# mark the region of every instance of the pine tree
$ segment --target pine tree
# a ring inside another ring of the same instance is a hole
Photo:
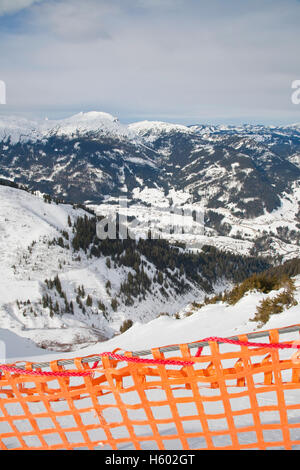
[[[163,279],[164,281],[163,275],[161,271],[159,271],[157,277],[157,279],[158,283],[162,285],[163,283]]]
[[[60,280],[57,274],[54,279],[54,284],[58,293],[61,294],[62,294],[62,288]]]
[[[117,311],[118,305],[118,303],[116,299],[114,299],[116,298],[112,299],[111,304],[111,308],[112,306],[113,311]]]
[[[103,302],[99,301],[98,302],[98,307],[103,313],[106,309],[106,308]]]
[[[125,320],[120,328],[120,333],[122,334],[126,331],[133,326],[133,321],[129,319],[127,320]]]

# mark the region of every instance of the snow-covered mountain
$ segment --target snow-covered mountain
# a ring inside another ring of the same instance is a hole
[[[11,116],[6,116],[5,119],[0,119],[0,136],[1,140],[9,139],[11,143],[34,141],[46,139],[54,135],[61,136],[68,136],[81,135],[98,132],[104,134],[108,134],[116,136],[130,136],[130,132],[127,126],[120,124],[117,118],[108,113],[100,112],[96,112],[82,113],[82,112],[69,118],[58,120],[40,120],[32,120]]]
[[[0,119],[0,176],[27,185],[30,189],[41,191],[71,202],[101,206],[102,213],[113,212],[120,196],[126,197],[131,208],[131,216],[142,215],[149,219],[149,204],[154,204],[156,220],[165,220],[160,209],[176,205],[184,208],[188,205],[194,209],[205,208],[205,239],[201,238],[202,233],[197,230],[190,237],[177,235],[176,240],[186,242],[194,249],[207,243],[220,248],[227,248],[247,254],[280,255],[287,259],[299,255],[300,194],[299,189],[300,165],[300,126],[217,126],[197,125],[189,126],[147,121],[124,125],[108,113],[92,112],[78,114],[70,118],[56,121],[45,120],[33,121],[12,117]],[[159,226],[164,237],[164,226]],[[170,240],[170,232],[165,235]]]
[[[160,187],[165,191],[173,189],[184,190],[191,194],[195,201],[201,200],[211,208],[229,208],[232,213],[242,217],[253,217],[279,208],[282,191],[292,192],[292,185],[300,179],[300,130],[297,126],[281,128],[257,126],[230,127],[220,126],[187,126],[156,122],[141,122],[126,126],[107,113],[82,113],[61,121],[30,121],[12,117],[0,120],[0,170],[2,175],[30,185],[34,189],[47,190],[50,194],[71,199],[76,202],[94,201],[98,202],[108,195],[118,195],[125,192],[130,197],[135,187]]]

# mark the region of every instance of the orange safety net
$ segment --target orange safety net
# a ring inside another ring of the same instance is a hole
[[[129,363],[103,357],[99,367],[90,375],[82,377],[51,377],[24,375],[3,370],[0,382],[0,449],[28,449],[51,450],[61,449],[150,450],[241,449],[300,449],[300,360],[295,360],[295,351],[247,347],[209,342],[200,356],[195,358],[195,349],[190,349],[187,344],[178,345],[178,351],[164,354],[157,348],[152,350],[152,358],[191,361],[194,365],[176,366]],[[50,371],[87,371],[93,364],[83,363],[81,358],[76,358],[72,366],[62,366],[56,361],[50,363]],[[279,330],[269,330],[269,343],[280,343]],[[248,341],[247,335],[240,335],[239,340]],[[25,368],[30,371],[33,364],[27,363]]]

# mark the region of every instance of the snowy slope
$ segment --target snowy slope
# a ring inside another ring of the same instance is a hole
[[[203,307],[198,311],[194,308],[192,316],[186,316],[186,313],[191,311],[193,305],[188,305],[180,311],[180,319],[176,319],[166,316],[161,317],[144,324],[137,322],[126,332],[107,341],[83,348],[77,351],[78,356],[86,356],[106,351],[112,351],[116,348],[120,348],[124,351],[137,351],[174,344],[193,342],[212,336],[228,337],[250,332],[284,327],[300,323],[300,276],[296,276],[295,281],[296,290],[295,298],[299,304],[279,314],[271,316],[269,321],[261,327],[257,322],[252,321],[257,307],[262,300],[277,295],[279,291],[273,291],[268,294],[253,292],[246,294],[236,305],[230,306],[221,302]],[[47,351],[28,351],[23,345],[24,339],[15,336],[13,341],[19,353],[14,356],[14,360],[26,359],[38,362],[38,358],[42,355],[44,361],[55,357],[66,358],[76,357],[76,351],[65,353],[51,353]],[[7,333],[0,329],[0,340],[5,342]],[[296,334],[291,334],[284,337],[287,341]]]
[[[112,351],[116,348],[120,348],[125,351],[137,351],[174,344],[193,342],[212,336],[228,337],[250,332],[283,327],[300,323],[300,276],[296,276],[296,282],[297,292],[295,297],[299,304],[279,314],[271,316],[270,320],[264,325],[259,327],[258,323],[252,321],[258,304],[265,298],[274,296],[278,291],[265,294],[254,292],[249,293],[234,306],[229,306],[221,302],[217,304],[205,306],[198,313],[196,309],[192,316],[184,317],[185,313],[191,310],[191,305],[181,311],[181,319],[176,319],[164,316],[145,324],[137,323],[125,333],[101,344],[84,349],[79,352],[85,355],[94,354],[105,351]],[[73,357],[69,353],[62,357]]]
[[[42,198],[16,189],[0,186],[0,251],[1,255],[0,260],[1,279],[0,292],[0,327],[8,329],[35,340],[40,344],[45,344],[40,330],[47,329],[52,330],[53,342],[57,341],[59,331],[69,325],[69,336],[68,341],[86,344],[92,341],[97,341],[113,334],[107,325],[98,323],[103,332],[96,332],[84,321],[77,317],[61,318],[57,316],[51,319],[48,315],[29,315],[24,313],[25,307],[21,308],[17,306],[16,301],[25,303],[30,299],[31,305],[39,304],[44,291],[44,279],[56,275],[62,265],[68,270],[79,265],[69,251],[56,245],[49,246],[49,242],[61,235],[61,231],[66,229],[69,216],[72,221],[85,212],[81,209],[75,210],[72,206],[45,203]],[[62,348],[65,342],[61,337]]]
[[[73,234],[68,224],[68,218],[73,223],[77,217],[86,213],[81,209],[75,209],[70,205],[44,202],[43,198],[17,189],[0,186],[0,269],[2,273],[0,287],[0,328],[8,329],[25,338],[30,338],[39,346],[64,351],[93,344],[110,338],[115,334],[126,319],[142,324],[156,319],[161,313],[174,315],[195,299],[201,303],[206,293],[194,285],[190,284],[190,291],[179,295],[170,283],[168,290],[169,298],[165,297],[157,284],[153,283],[151,290],[144,298],[139,298],[131,305],[119,304],[117,311],[113,311],[111,304],[113,298],[119,295],[120,287],[128,278],[129,273],[134,274],[131,268],[114,266],[108,267],[106,257],[89,258],[84,251],[74,252],[70,247]],[[140,234],[147,229],[149,220],[159,220],[160,235],[167,238],[186,242],[192,250],[198,250],[203,245],[209,243],[233,252],[248,253],[252,246],[252,242],[225,237],[202,235],[201,228],[190,218],[185,220],[185,232],[177,236],[167,231],[169,222],[167,212],[163,212],[164,204],[168,202],[161,192],[153,190],[135,193],[149,201],[152,197],[162,207],[150,215],[146,207],[136,205],[128,208],[129,214],[138,213],[142,226],[136,230]],[[45,280],[53,280],[57,273],[68,302],[73,302],[74,314],[65,312],[64,302],[57,293],[47,287]],[[83,285],[85,290],[83,303],[86,304],[88,294],[92,299],[92,306],[83,311],[78,304],[78,288]],[[49,309],[43,305],[45,295],[50,295],[54,305],[58,301],[58,307],[63,314],[50,315]],[[185,193],[172,191],[170,195],[176,204],[188,204]],[[158,270],[148,261],[145,271],[152,281]],[[220,279],[214,287],[218,293],[229,287],[228,281]],[[110,213],[111,207],[108,203],[97,209],[103,214]],[[63,239],[63,246],[52,242],[59,237]],[[99,300],[105,307],[105,312],[100,311],[98,305]],[[68,241],[63,237],[62,231],[68,231]],[[110,287],[106,288],[109,280]],[[200,314],[202,319],[204,310]]]
[[[186,342],[193,342],[212,335],[224,337],[255,331],[284,327],[290,325],[298,324],[300,321],[300,276],[295,277],[297,290],[295,297],[299,304],[286,311],[281,314],[272,316],[269,321],[263,326],[259,328],[257,323],[252,322],[257,305],[264,299],[269,296],[274,296],[275,292],[271,292],[270,294],[250,293],[233,306],[229,306],[222,303],[207,306],[190,316],[179,320],[167,317],[162,317],[144,325],[138,323],[124,334],[109,341],[101,345],[101,351],[108,350],[112,350],[117,347],[121,347],[124,350],[136,350],[161,346],[171,344],[178,344]],[[87,350],[88,354],[93,348]],[[188,306],[184,311],[189,310]]]
[[[46,203],[43,198],[17,189],[0,186],[0,269],[2,273],[0,287],[0,328],[8,329],[25,338],[30,338],[37,344],[44,347],[61,351],[102,341],[113,336],[127,318],[143,322],[156,318],[162,312],[175,313],[189,302],[193,301],[196,296],[204,297],[204,292],[194,286],[189,292],[182,296],[176,295],[170,285],[170,293],[173,303],[169,302],[159,290],[154,288],[145,299],[130,306],[123,305],[114,313],[110,302],[119,291],[121,284],[125,282],[131,269],[126,267],[107,268],[106,258],[89,258],[84,251],[74,252],[70,247],[73,234],[68,224],[68,219],[73,223],[80,216],[86,213],[81,209],[74,209],[71,205],[51,203]],[[54,303],[57,302],[64,312],[64,302],[56,292],[49,291],[44,280],[54,279],[57,273],[68,302],[73,302],[74,314],[57,314],[52,317],[48,308],[42,308],[44,295],[51,295]],[[85,286],[84,304],[89,294],[94,304],[84,312],[80,309],[77,300],[79,286]],[[145,270],[151,279],[157,271],[149,262]],[[102,313],[97,306],[99,300],[106,306],[106,313]],[[52,242],[59,237],[63,239],[63,246]],[[63,238],[62,231],[68,231],[68,240]],[[108,280],[112,287],[106,288]]]

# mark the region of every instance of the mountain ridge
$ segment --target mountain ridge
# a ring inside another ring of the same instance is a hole
[[[0,128],[0,177],[28,186],[30,190],[48,194],[62,200],[98,207],[105,212],[114,212],[120,198],[126,198],[131,209],[131,216],[144,215],[145,220],[151,218],[150,209],[154,210],[156,219],[164,223],[165,219],[162,209],[168,207],[172,212],[172,205],[178,205],[183,209],[189,205],[196,210],[204,206],[206,234],[214,244],[216,238],[232,245],[235,238],[242,238],[242,244],[249,255],[250,243],[256,242],[256,249],[275,254],[280,244],[279,254],[293,256],[299,250],[300,202],[300,130],[290,127],[252,125],[236,126],[210,126],[200,125],[186,126],[160,122],[144,121],[123,126],[114,116],[106,113],[81,113],[61,121],[43,121],[40,129],[33,121],[29,126],[33,139],[16,139],[20,127],[27,128],[22,119],[11,141],[8,136],[14,130],[2,121]],[[195,246],[198,233],[197,229],[190,243]],[[179,237],[178,241],[186,242],[185,237]],[[11,126],[17,121],[10,117]]]
[[[285,131],[293,130],[300,133],[300,123],[293,123],[289,125],[272,125],[254,124],[232,125],[218,124],[214,125],[200,124],[190,124],[188,125],[164,121],[152,120],[135,121],[126,125],[121,123],[118,118],[109,113],[101,111],[90,111],[86,112],[81,112],[62,119],[53,119],[43,118],[31,119],[11,115],[0,117],[0,139],[12,137],[17,138],[19,129],[19,138],[29,138],[46,137],[56,132],[60,134],[72,135],[72,130],[75,134],[78,131],[83,133],[101,130],[109,131],[131,136],[132,138],[136,138],[143,131],[150,131],[154,129],[158,131],[165,131],[180,130],[189,133],[200,132],[204,133],[225,132],[223,133],[231,132],[238,133],[247,131],[252,132],[258,132],[262,130],[287,132]],[[23,134],[27,130],[29,134]]]

